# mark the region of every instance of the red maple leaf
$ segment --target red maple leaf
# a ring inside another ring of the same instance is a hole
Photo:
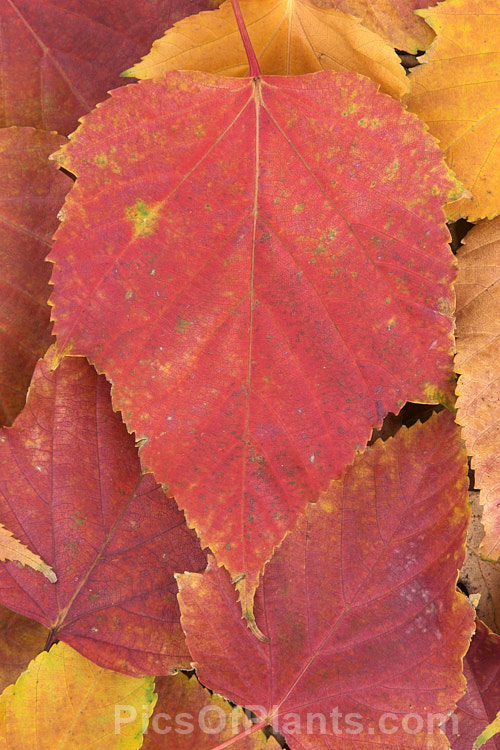
[[[0,437],[0,521],[57,572],[57,584],[11,562],[0,564],[0,601],[13,610],[45,625],[51,632],[50,640],[62,639],[89,658],[106,667],[134,674],[161,674],[190,663],[179,620],[174,573],[187,569],[202,570],[207,561],[193,532],[187,528],[183,515],[172,500],[166,497],[151,475],[142,476],[133,438],[128,435],[119,415],[112,411],[107,382],[83,359],[65,359],[53,373],[46,362],[40,362],[34,375],[27,406],[11,428],[3,428]]]
[[[437,727],[465,690],[460,664],[473,628],[474,611],[464,596],[456,591],[457,572],[463,560],[465,536],[469,515],[467,493],[467,464],[457,425],[446,411],[428,421],[403,430],[386,443],[374,443],[322,496],[288,536],[267,565],[254,603],[258,627],[269,636],[269,643],[258,642],[245,625],[228,574],[211,562],[205,573],[178,576],[182,623],[201,683],[258,715],[257,729],[268,722],[283,733],[291,748],[396,748],[447,747],[446,739]]]

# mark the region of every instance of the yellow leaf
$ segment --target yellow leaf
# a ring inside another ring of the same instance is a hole
[[[379,84],[382,90],[398,99],[408,91],[408,83],[399,59],[390,45],[376,34],[362,26],[358,20],[337,10],[320,8],[308,0],[239,0],[252,45],[258,59],[262,75],[299,75],[327,69],[339,71],[351,70],[367,76]],[[217,10],[198,14],[183,20],[167,31],[163,37],[155,42],[149,54],[139,63],[123,74],[143,79],[159,77],[169,70],[200,70],[227,76],[248,76],[249,70],[247,61],[230,0]]]
[[[42,652],[14,684],[7,687],[0,697],[0,735],[10,750],[55,750],[134,750],[141,747],[145,730],[156,701],[153,677],[136,678],[99,667],[79,654],[66,644],[61,642],[52,647],[49,652]]]
[[[500,359],[500,216],[493,221],[482,223],[470,230],[457,254],[459,269],[456,285],[457,305],[456,321],[457,335],[455,369],[460,375],[457,388],[457,420],[463,427],[463,433],[475,473],[476,484],[481,490],[480,499],[484,506],[483,521],[486,533],[479,552],[488,559],[497,559],[500,555],[500,381],[498,367]]]
[[[472,196],[449,205],[446,211],[450,220],[466,217],[471,221],[496,216],[500,211],[500,0],[490,0],[486,3],[479,4],[470,0],[448,0],[434,8],[419,12],[436,32],[437,37],[422,60],[425,64],[413,71],[410,77],[411,93],[407,102],[409,108],[428,124],[430,131],[439,141],[449,165]]]
[[[36,554],[32,552],[12,535],[1,523],[0,525],[0,561],[10,560],[15,561],[40,572],[53,583],[57,582],[57,577],[52,568],[48,565]]]

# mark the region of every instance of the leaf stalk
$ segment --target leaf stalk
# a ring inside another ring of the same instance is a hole
[[[258,61],[251,43],[238,0],[231,0],[233,10],[246,53],[249,65],[249,73],[250,77],[257,78],[261,78],[261,73]]]

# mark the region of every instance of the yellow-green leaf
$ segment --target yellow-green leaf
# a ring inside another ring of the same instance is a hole
[[[141,747],[145,730],[156,701],[153,677],[136,678],[99,667],[61,641],[48,652],[42,652],[19,678],[15,684],[8,686],[0,697],[0,737],[4,737],[4,747],[9,750],[55,750],[135,750]]]
[[[479,748],[484,745],[487,741],[500,732],[500,710],[496,717],[483,731],[476,740],[474,744],[474,748]]]

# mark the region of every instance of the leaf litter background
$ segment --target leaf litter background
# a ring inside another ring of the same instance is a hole
[[[476,693],[474,706],[475,706],[476,713],[478,721],[477,728],[479,732],[483,727],[484,729],[484,721],[485,717],[489,718],[490,719],[494,717],[491,714],[492,708],[490,704],[489,709],[489,714],[488,712],[484,706],[483,705],[482,711],[478,709],[477,693]],[[43,69],[47,64],[49,64],[49,68],[53,63],[50,57],[54,57],[51,53],[50,47],[46,49],[45,49],[43,55],[38,59],[42,60],[42,64],[41,68]],[[5,4],[5,6],[10,14],[11,9],[13,9],[14,3],[9,2]],[[490,650],[488,658],[489,658],[490,667],[495,662],[495,658],[494,656],[492,660],[491,654],[491,650]],[[3,701],[0,705],[0,712],[5,711],[5,701]],[[484,687],[484,682],[476,689],[481,695],[481,692]],[[490,740],[490,741],[486,746],[487,748],[492,747],[496,746],[495,745],[490,743],[494,743],[494,740]],[[78,111],[77,112],[77,108],[74,108],[74,111],[78,114],[82,114],[85,110],[85,108]],[[26,8],[22,9],[25,14],[28,10],[32,10],[35,6],[34,6],[30,9],[27,4]],[[477,11],[479,10],[479,17],[481,14],[481,10],[474,6],[474,11],[477,15]],[[34,646],[34,649],[33,654],[35,654],[39,649],[39,645],[38,647]],[[494,682],[491,684],[495,684],[494,679],[495,681],[495,676],[493,672],[491,678]],[[409,44],[405,48],[409,50],[409,51],[413,51]],[[60,128],[61,132],[68,132],[71,128],[69,127],[67,131],[63,131],[63,127]],[[379,3],[379,6],[378,11],[380,12],[382,4],[383,3]],[[17,10],[19,10],[21,6],[18,2],[17,5]],[[473,679],[470,683],[470,685],[474,686],[474,682]],[[18,18],[20,16],[15,14],[12,17]],[[37,43],[39,45],[39,49],[43,49],[43,45],[40,47],[38,40]],[[138,744],[129,745],[134,747],[139,746]],[[130,65],[134,61],[132,58],[129,62]],[[472,737],[474,729],[473,731],[471,728],[471,732],[470,736]],[[15,746],[16,739],[14,739],[13,742],[13,746]],[[429,40],[432,35],[429,35],[429,32],[427,32]],[[23,20],[22,26],[23,24],[26,29],[26,25],[24,21]],[[41,574],[33,573],[33,575],[38,576]],[[14,565],[13,563],[9,563],[8,566],[10,566]],[[4,632],[10,632],[7,625],[7,630]],[[491,689],[490,687],[489,694],[495,695],[491,693]],[[61,113],[64,109],[64,107],[61,107]],[[468,696],[471,691],[471,687],[468,692]],[[165,12],[165,6],[162,11],[163,12]],[[389,28],[390,24],[387,24],[387,28]],[[42,633],[38,637],[42,638]],[[481,726],[479,726],[479,722],[482,722]],[[17,124],[23,124],[21,121]],[[321,3],[324,7],[325,3]],[[87,111],[91,108],[89,107],[88,106]],[[164,678],[168,680],[172,678]],[[14,726],[14,723],[12,723],[11,726]],[[477,732],[474,736],[474,737],[477,736]],[[110,719],[110,717],[108,717],[108,722]],[[38,4],[41,6],[42,8],[42,4]],[[358,15],[362,15],[359,12]],[[68,102],[69,100],[70,96],[69,98],[68,96]],[[137,736],[136,738],[136,743],[137,741]],[[419,27],[422,28],[422,25]],[[74,745],[69,745],[72,746],[76,746]],[[136,56],[137,60],[138,56]],[[43,81],[43,77],[42,75],[42,79]],[[43,97],[39,97],[40,99]],[[445,4],[448,5],[448,3]],[[480,19],[477,20],[480,21]],[[486,99],[488,99],[487,96]],[[493,99],[493,97],[490,98]],[[478,643],[477,640],[476,643]],[[9,658],[11,658],[10,655]],[[62,8],[62,3],[61,6]],[[87,6],[88,8],[88,3]],[[26,19],[26,14],[25,17]],[[3,29],[5,28],[4,26]],[[11,59],[13,58],[8,58]],[[36,63],[35,66],[36,68]],[[97,97],[100,98],[102,97]],[[128,744],[127,747],[129,746]]]

